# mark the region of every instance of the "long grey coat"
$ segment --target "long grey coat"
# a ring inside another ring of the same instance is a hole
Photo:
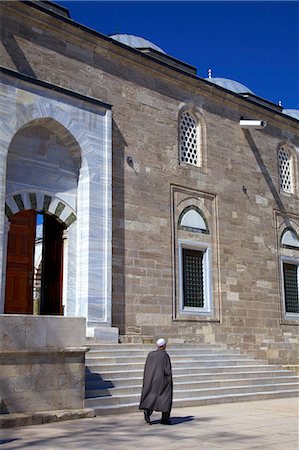
[[[163,412],[170,412],[172,405],[173,392],[172,371],[170,358],[166,351],[158,349],[149,353],[147,357],[144,369],[143,384],[139,409],[148,409]]]

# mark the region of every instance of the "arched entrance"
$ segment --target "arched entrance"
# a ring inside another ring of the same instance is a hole
[[[64,315],[71,317],[78,316],[86,318],[87,336],[96,336],[104,331],[114,333],[110,328],[111,324],[112,216],[112,153],[111,128],[112,120],[110,106],[84,97],[77,98],[59,89],[59,94],[48,86],[37,85],[7,76],[5,87],[9,100],[5,111],[1,118],[4,124],[5,133],[1,142],[1,153],[4,163],[0,167],[0,205],[2,213],[0,217],[0,265],[2,261],[2,275],[0,279],[0,315],[5,309],[6,274],[7,262],[7,241],[12,217],[20,212],[31,210],[54,216],[65,225],[63,245],[63,270],[62,303],[64,307]]]
[[[72,136],[58,123],[49,119],[41,119],[29,122],[15,134],[11,142],[7,158],[6,197],[6,214],[9,223],[8,236],[4,312],[12,314],[62,314],[63,272],[63,232],[76,218],[77,192],[79,173],[81,164],[80,149]],[[75,273],[65,268],[70,278],[75,279]],[[72,239],[72,253],[75,254],[76,240]]]
[[[16,314],[32,314],[32,313],[61,315],[63,313],[62,300],[63,272],[63,233],[66,227],[63,223],[59,222],[54,216],[33,210],[25,210],[13,215],[10,220],[10,228],[8,236],[5,305],[5,313]]]

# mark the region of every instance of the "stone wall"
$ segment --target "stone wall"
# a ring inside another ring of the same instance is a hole
[[[283,316],[279,252],[280,230],[275,216],[281,214],[299,227],[298,149],[299,145],[298,122],[205,82],[162,65],[135,51],[126,49],[104,38],[35,10],[24,21],[26,6],[18,4],[5,24],[17,32],[19,46],[26,58],[27,66],[22,65],[13,47],[5,43],[4,64],[29,74],[31,70],[38,78],[96,98],[113,105],[113,251],[112,324],[118,327],[126,340],[162,335],[173,340],[203,342],[220,342],[274,362],[295,362],[298,352],[298,320],[286,321]],[[181,189],[186,196],[204,204],[208,207],[213,227],[212,257],[213,275],[213,296],[218,309],[212,320],[197,317],[183,319],[176,316],[177,294],[177,249],[175,237],[178,207],[172,191],[176,188]],[[202,165],[198,167],[178,163],[178,120],[181,109],[187,106],[198,109],[205,138]],[[279,192],[277,164],[277,150],[283,142],[294,148],[296,159],[295,191],[293,196]],[[238,124],[241,116],[247,119],[266,120],[269,125],[263,130],[243,131]]]
[[[0,363],[1,367],[0,382],[1,414],[59,410],[72,410],[84,408],[85,380],[85,354],[88,349],[85,345],[86,339],[86,327],[84,318],[76,318],[20,315],[0,315]]]

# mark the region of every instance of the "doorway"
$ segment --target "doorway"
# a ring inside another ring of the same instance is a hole
[[[10,221],[10,228],[8,236],[6,281],[5,308],[4,312],[8,314],[33,314],[62,315],[63,254],[63,234],[66,226],[57,220],[54,216],[32,210],[26,210],[13,215]]]

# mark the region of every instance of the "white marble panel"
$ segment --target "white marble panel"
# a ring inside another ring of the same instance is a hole
[[[30,350],[36,350],[42,348],[55,348],[78,347],[85,346],[86,340],[85,325],[86,321],[85,318],[74,317],[52,316],[13,315],[0,315],[0,350],[10,351],[23,349]]]
[[[70,316],[76,316],[76,294],[77,290],[76,283],[76,276],[73,275],[76,274],[76,265],[77,243],[77,220],[67,229],[67,237],[68,241],[67,248],[67,266],[64,274],[67,278],[67,291],[66,296],[67,300],[65,308],[65,315]]]
[[[44,193],[39,191],[40,192],[36,192],[37,209],[37,210],[41,210],[43,209],[44,199]]]
[[[19,210],[19,209],[13,197],[10,197],[6,199],[6,203],[7,205],[11,210],[13,214],[14,214],[20,211]]]
[[[30,209],[32,208],[31,205],[30,198],[27,192],[23,192],[22,195],[22,199],[24,204],[24,208],[26,209]]]
[[[51,201],[51,202],[49,206],[48,211],[53,214],[54,214],[59,202],[59,199],[55,198]]]
[[[6,111],[2,118],[0,140],[5,143],[0,150],[0,157],[5,161],[7,150],[12,142],[9,154],[8,175],[7,184],[5,170],[0,185],[0,205],[4,210],[6,185],[8,193],[35,192],[37,200],[37,209],[43,210],[45,194],[53,198],[49,211],[54,213],[59,199],[77,213],[77,224],[70,227],[68,238],[67,279],[67,296],[66,313],[84,316],[90,323],[111,325],[111,176],[111,112],[99,107],[97,112],[94,104],[89,111],[87,102],[81,109],[79,99],[77,106],[65,96],[51,92],[41,87],[36,90],[23,82],[14,80],[15,86],[9,86],[10,80],[4,82]],[[18,212],[11,196],[8,200],[13,212]],[[59,218],[66,220],[66,208]],[[0,244],[0,251],[3,256],[3,238]],[[26,208],[30,206],[27,196],[24,204]],[[81,166],[78,177],[79,163]]]

